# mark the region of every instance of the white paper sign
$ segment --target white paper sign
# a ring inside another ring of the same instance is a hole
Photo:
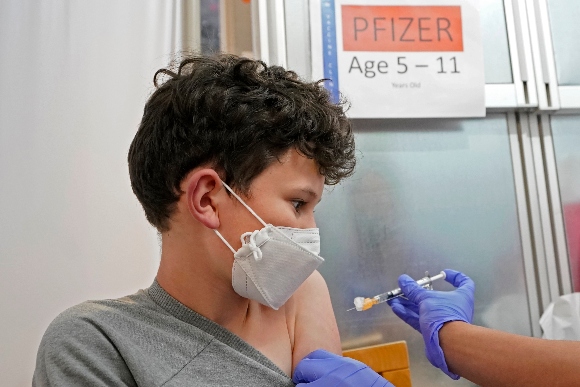
[[[353,118],[456,117],[485,117],[485,86],[480,21],[476,0],[363,0],[318,0],[310,2],[313,72],[313,79],[327,78],[325,85],[337,101],[340,92],[352,103],[348,115]]]

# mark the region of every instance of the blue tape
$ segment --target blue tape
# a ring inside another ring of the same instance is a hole
[[[338,103],[340,99],[338,76],[337,47],[336,38],[335,4],[334,0],[322,0],[321,3],[322,27],[322,46],[323,56],[324,78],[329,79],[323,83],[325,88],[329,91],[333,102]]]

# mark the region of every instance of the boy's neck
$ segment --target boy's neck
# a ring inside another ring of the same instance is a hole
[[[207,246],[200,242],[207,239],[197,237],[195,243],[177,235],[172,236],[162,235],[162,250],[160,266],[157,275],[157,280],[161,287],[177,300],[189,308],[235,333],[242,330],[249,314],[251,301],[238,295],[233,289],[230,278],[225,270],[226,263],[218,261],[216,245],[219,249],[223,246],[217,238],[215,243]]]

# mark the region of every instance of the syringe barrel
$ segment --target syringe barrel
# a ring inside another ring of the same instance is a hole
[[[378,303],[382,303],[399,296],[403,293],[402,292],[400,288],[395,289],[385,293],[380,294],[374,297],[373,298],[377,300]]]
[[[399,287],[391,291],[374,296],[373,299],[377,300],[377,303],[382,303],[399,296],[402,294],[402,290]],[[422,286],[426,286],[439,279],[443,279],[447,276],[443,271],[438,274],[432,277],[427,276],[416,281],[418,285]]]

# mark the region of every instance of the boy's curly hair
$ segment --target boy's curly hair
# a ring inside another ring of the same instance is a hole
[[[128,158],[130,178],[133,191],[143,206],[148,221],[161,232],[168,230],[170,217],[182,192],[179,187],[182,180],[192,169],[205,164],[211,165],[225,182],[244,194],[248,194],[252,180],[291,148],[316,161],[327,185],[333,185],[353,173],[355,164],[353,131],[344,111],[344,102],[337,104],[331,102],[329,94],[318,82],[304,82],[293,72],[278,66],[267,66],[264,62],[225,54],[210,56],[193,56],[185,58],[173,69],[159,69],[154,76],[155,91],[146,103],[142,120],[130,147]],[[162,75],[166,82],[158,82]]]

